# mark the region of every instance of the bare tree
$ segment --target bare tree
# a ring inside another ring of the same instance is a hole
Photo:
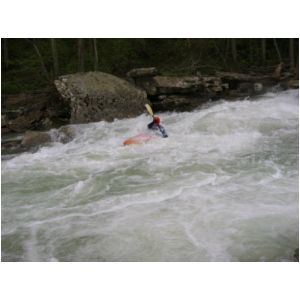
[[[192,49],[192,42],[190,38],[187,38],[186,41],[186,45],[188,49],[190,62],[191,66],[192,71],[193,70],[195,69],[195,65],[196,65]]]
[[[35,41],[35,39],[26,39],[33,47],[38,57],[39,61],[41,65],[42,70],[47,80],[50,81],[50,77],[45,64],[44,61],[43,57]]]
[[[223,61],[223,65],[226,66],[227,66],[226,59],[226,54],[224,57],[224,55],[220,49],[217,44],[216,39],[213,39],[215,50],[216,48],[216,51],[222,60]],[[221,39],[217,39],[218,41]]]
[[[274,44],[277,54],[280,64],[282,62],[282,58],[277,42],[275,37],[273,40]]]
[[[290,67],[291,71],[294,71],[295,67],[294,54],[294,40],[295,39],[291,38],[289,40],[289,53],[290,63]]]
[[[84,72],[84,39],[80,38],[78,38],[78,71],[80,72]]]
[[[237,39],[233,38],[231,40],[231,48],[233,60],[236,64],[237,62],[237,51],[236,44],[236,40]]]
[[[97,40],[96,38],[93,38],[93,42],[94,58],[94,70],[97,71],[98,69],[98,62],[99,64],[98,55]]]
[[[5,67],[7,70],[8,66],[9,62],[8,63],[9,58],[8,53],[8,42],[7,38],[3,38],[2,41],[3,48],[4,62]]]
[[[227,59],[229,55],[230,51],[230,43],[231,45],[230,40],[231,40],[230,38],[226,38],[225,41],[225,50],[224,48],[225,55],[225,59]]]
[[[53,60],[54,74],[55,76],[59,75],[59,67],[58,56],[57,52],[56,39],[54,38],[49,39],[51,40],[51,47]]]
[[[295,71],[296,74],[295,75],[298,80],[299,78],[299,56],[297,56],[296,65],[296,73]]]
[[[250,38],[248,40],[247,38],[248,44],[248,50],[249,48],[248,52],[249,58],[250,63],[253,63],[254,59],[255,45],[255,40]]]
[[[263,38],[261,40],[261,48],[262,60],[264,64],[266,60],[266,40],[267,39]]]

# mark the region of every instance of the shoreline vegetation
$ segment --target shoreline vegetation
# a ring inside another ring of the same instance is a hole
[[[40,39],[12,39],[2,38],[2,94],[14,94],[43,89],[53,85],[53,81],[62,75],[80,72],[99,71],[115,75],[124,78],[129,70],[137,68],[148,68],[155,65],[163,75],[189,76],[199,74],[213,75],[217,72],[230,72],[252,74],[271,74],[277,65],[281,63],[285,65],[285,72],[291,73],[294,77],[298,78],[299,59],[298,55],[299,49],[299,39],[295,38],[283,39],[274,38],[246,39],[225,38],[215,39],[191,39],[187,38],[177,39],[157,39],[138,38],[122,39],[118,38],[112,39],[79,38],[75,39],[44,38]]]

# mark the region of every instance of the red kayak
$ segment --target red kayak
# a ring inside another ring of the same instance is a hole
[[[155,136],[144,133],[142,133],[135,136],[129,138],[125,140],[124,139],[123,145],[139,144],[147,142],[152,139],[156,138]]]

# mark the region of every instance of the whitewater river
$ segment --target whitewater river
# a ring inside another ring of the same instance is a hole
[[[218,102],[193,112],[160,114],[163,123],[170,137],[166,139],[158,138],[142,145],[122,146],[124,138],[148,131],[145,125],[151,121],[149,116],[144,114],[136,118],[74,126],[76,131],[76,138],[68,144],[54,143],[34,153],[24,153],[2,162],[2,261],[291,261],[299,242],[298,163],[299,143],[298,134],[298,90],[273,94],[269,93],[254,101]]]

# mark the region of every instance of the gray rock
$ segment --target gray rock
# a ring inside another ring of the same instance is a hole
[[[22,146],[31,147],[31,146],[35,146],[51,142],[51,136],[48,132],[30,131],[26,131],[21,143]]]
[[[2,114],[1,115],[1,127],[3,127],[7,126],[7,116]]]
[[[288,86],[288,88],[298,89],[299,87],[299,80],[294,79],[290,79],[292,80],[289,80],[287,84]]]
[[[198,92],[203,90],[203,85],[201,81],[198,76],[183,76],[179,77],[163,76],[156,76],[153,78],[157,93],[158,94],[186,94]]]
[[[255,84],[254,82],[254,91],[257,93],[262,92],[264,88],[263,84],[261,83],[256,82]]]
[[[151,67],[147,68],[139,68],[130,70],[126,75],[127,75],[127,77],[135,78],[146,77],[153,77],[159,74],[158,69],[154,67]]]
[[[7,127],[13,131],[16,132],[24,132],[25,129],[33,129],[35,128],[37,123],[39,123],[42,118],[43,114],[42,111],[36,110],[23,115],[16,118],[8,121]]]
[[[89,72],[87,73],[78,73],[69,75],[61,76],[55,83],[57,89],[66,102],[68,102],[70,107],[70,123],[84,123],[102,121],[100,120],[112,121],[116,118],[121,118],[134,117],[144,112],[144,104],[149,102],[147,99],[145,91],[140,90],[128,82],[115,76],[106,73],[98,72]]]
[[[204,87],[204,83],[202,79],[197,76],[155,76],[153,77],[140,77],[135,79],[135,85],[146,91],[147,95],[152,96],[158,97],[161,95],[188,94],[193,94],[198,93],[203,91]]]
[[[264,90],[264,86],[262,83],[258,82],[252,83],[254,82],[243,82],[238,84],[238,91],[242,93],[245,93],[250,96],[250,95],[254,95],[262,93]]]
[[[216,76],[222,79],[223,82],[233,81],[242,82],[250,82],[263,81],[272,77],[268,75],[259,76],[255,76],[250,74],[246,74],[229,72],[216,72]]]
[[[241,92],[245,92],[249,94],[253,93],[254,90],[253,83],[249,82],[243,82],[238,85],[238,90]]]
[[[26,150],[26,149],[23,148],[20,141],[9,141],[5,142],[1,142],[1,159],[3,159],[3,156],[8,155],[19,153],[20,153]]]
[[[153,109],[156,111],[190,111],[198,107],[204,103],[208,100],[208,98],[200,97],[189,95],[167,95],[169,96],[165,96],[157,101],[158,102],[153,102]]]
[[[53,121],[55,119],[68,118],[68,105],[61,100],[54,86],[46,89],[18,94],[2,95],[2,112],[5,116],[5,123],[1,122],[1,127],[5,126],[4,130],[11,132],[24,132],[27,130],[48,129],[54,126]],[[63,122],[60,126],[67,123]]]
[[[146,91],[147,95],[152,96],[154,96],[158,94],[157,92],[156,83],[153,78],[154,77],[139,77],[141,78],[137,78],[134,80],[134,84],[138,87]]]
[[[58,129],[54,129],[50,130],[49,134],[51,135],[52,141],[59,142],[64,144],[68,143],[74,139],[76,135],[76,131],[74,126],[70,125],[65,125],[67,126],[63,126]]]
[[[201,79],[204,85],[204,87],[208,88],[209,87],[214,86],[212,87],[217,86],[221,86],[222,84],[222,82],[220,78],[215,76],[202,76]]]

